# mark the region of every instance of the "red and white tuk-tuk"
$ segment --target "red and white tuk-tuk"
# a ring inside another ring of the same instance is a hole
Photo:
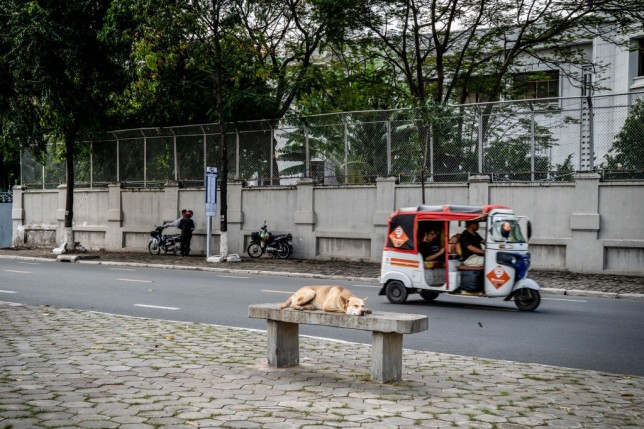
[[[527,278],[530,262],[528,243],[521,230],[519,217],[508,207],[499,205],[472,206],[450,205],[422,205],[417,207],[400,208],[391,215],[383,252],[380,280],[382,287],[379,295],[386,295],[390,302],[399,304],[405,302],[409,294],[418,293],[427,301],[435,300],[441,293],[460,294],[485,297],[500,297],[507,301],[512,299],[519,310],[534,311],[540,304],[540,286],[534,281]],[[463,233],[461,223],[475,220],[486,226],[478,231],[483,238],[484,262],[481,267],[463,265],[459,243],[455,242],[456,233]],[[438,232],[440,245],[445,249],[440,258],[429,263],[425,261],[420,251],[420,245],[424,232],[431,229]],[[526,218],[528,237],[532,234],[530,223]]]

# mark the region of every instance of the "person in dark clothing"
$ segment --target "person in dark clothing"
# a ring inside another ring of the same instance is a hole
[[[440,247],[441,245],[438,232],[434,230],[429,230],[424,233],[422,241],[419,244],[419,250],[422,255],[425,262],[425,268],[435,268],[443,265],[439,258],[445,253],[445,249]]]
[[[192,218],[193,211],[187,210],[183,218],[179,221],[178,228],[182,231],[180,232],[181,250],[181,256],[188,256],[190,252],[190,246],[192,235],[192,233],[195,228],[195,224]]]
[[[483,266],[484,262],[484,251],[482,247],[482,244],[484,240],[477,232],[480,223],[476,220],[471,220],[466,222],[466,228],[460,238],[460,242],[463,261],[464,259],[464,265],[471,266]]]

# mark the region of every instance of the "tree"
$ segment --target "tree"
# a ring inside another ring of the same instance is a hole
[[[115,65],[111,62],[107,48],[98,38],[107,9],[107,3],[84,0],[27,2],[8,0],[5,34],[8,45],[8,51],[5,57],[13,80],[16,98],[25,104],[25,99],[33,107],[24,112],[18,103],[11,108],[12,122],[31,125],[20,129],[20,140],[38,139],[41,131],[59,141],[63,141],[66,170],[66,195],[64,225],[64,239],[67,251],[74,248],[73,230],[74,182],[74,157],[79,139],[107,127],[106,123],[109,95],[119,81]]]
[[[626,177],[622,174],[621,178],[627,178],[629,177],[641,179],[643,175],[644,165],[644,99],[639,99],[632,107],[623,127],[615,139],[611,148],[604,158],[601,168],[607,170],[620,170],[626,173]]]

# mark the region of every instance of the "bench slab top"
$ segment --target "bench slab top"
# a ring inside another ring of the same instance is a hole
[[[250,305],[248,310],[249,318],[256,318],[298,324],[318,325],[388,333],[409,334],[428,330],[428,317],[423,315],[386,312],[376,312],[362,316],[347,315],[342,313],[335,313],[319,311],[301,311],[289,308],[280,310],[280,303]]]

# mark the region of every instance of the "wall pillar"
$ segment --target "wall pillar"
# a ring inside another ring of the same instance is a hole
[[[473,175],[468,179],[469,185],[469,194],[468,201],[469,205],[480,206],[490,204],[490,194],[489,190],[491,178],[487,175]]]
[[[395,209],[395,193],[396,177],[378,177],[376,180],[376,196],[375,211],[373,215],[373,231],[371,239],[371,262],[380,262],[382,259],[382,251],[384,247],[385,237],[387,230],[389,217]]]
[[[229,253],[243,254],[245,250],[245,244],[244,235],[242,231],[243,221],[243,212],[242,199],[243,181],[231,180],[227,182],[227,221]],[[220,231],[220,224],[213,225],[213,231]],[[218,217],[213,219],[219,219]]]
[[[23,197],[25,186],[17,185],[12,188],[13,190],[12,217],[12,247],[19,247],[25,245],[25,236],[24,225],[25,213]]]
[[[293,235],[293,241],[294,253],[297,258],[308,259],[314,259],[317,255],[317,240],[314,232],[315,220],[313,190],[314,192],[314,180],[307,178],[299,180],[297,184],[297,191],[294,217],[295,229]]]
[[[66,184],[62,184],[57,186],[58,194],[58,201],[56,215],[56,219],[58,224],[56,230],[56,244],[59,245],[65,242],[65,218],[66,196],[67,188]],[[73,247],[75,243],[68,243],[68,245]],[[73,223],[72,225],[72,231],[73,229]]]
[[[108,185],[108,190],[107,227],[105,241],[105,247],[110,250],[117,251],[121,250],[124,246],[122,227],[122,215],[121,184],[119,183]]]
[[[572,272],[601,272],[604,268],[604,253],[603,244],[597,239],[600,228],[599,199],[599,189],[600,175],[595,173],[583,173],[575,176],[575,188],[573,200],[573,211],[570,217],[570,226],[572,233],[572,237],[566,249],[566,267]]]
[[[175,181],[169,181],[164,184],[164,192],[162,209],[162,222],[170,222],[174,221],[180,217],[180,212],[182,208],[179,207],[179,184]]]

